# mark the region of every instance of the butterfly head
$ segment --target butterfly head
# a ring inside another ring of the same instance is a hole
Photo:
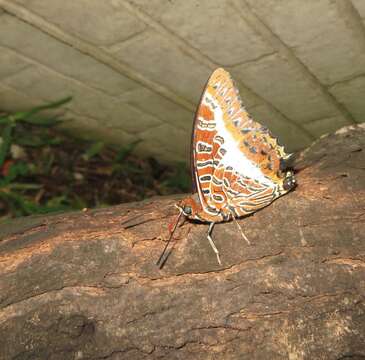
[[[176,206],[182,213],[182,214],[191,219],[197,219],[197,215],[199,211],[200,209],[201,211],[201,205],[200,207],[199,202],[196,198],[195,200],[195,195],[190,197],[186,198],[177,203]]]
[[[293,167],[295,158],[294,154],[286,154],[284,153],[282,158],[280,158],[280,161],[279,170],[277,173],[282,182],[281,185],[281,192],[284,193],[288,192],[296,186],[296,182],[293,171]]]

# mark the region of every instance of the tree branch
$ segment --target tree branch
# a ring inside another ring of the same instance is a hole
[[[298,187],[263,210],[238,221],[252,243],[251,247],[243,240],[234,223],[218,224],[212,235],[220,251],[223,266],[219,266],[206,238],[207,225],[187,222],[176,230],[173,250],[162,271],[155,264],[168,236],[167,226],[176,215],[175,198],[161,198],[104,209],[42,217],[34,217],[18,219],[0,227],[0,359],[268,359],[359,359],[365,357],[365,244],[365,127],[358,126],[343,129],[318,141],[300,155],[296,164]]]

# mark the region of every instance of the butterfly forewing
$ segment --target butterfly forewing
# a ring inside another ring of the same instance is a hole
[[[209,79],[201,98],[195,118],[192,142],[192,159],[193,179],[195,183],[201,204],[204,209],[211,208],[219,211],[228,206],[235,211],[235,215],[240,216],[253,211],[270,203],[274,198],[273,188],[276,183],[282,181],[281,160],[287,157],[283,147],[279,145],[267,128],[254,121],[243,107],[237,90],[228,72],[222,69],[216,69]]]

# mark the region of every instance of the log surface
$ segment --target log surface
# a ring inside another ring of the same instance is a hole
[[[22,218],[0,227],[0,359],[292,359],[365,359],[365,126],[345,128],[317,142],[301,154],[296,164],[298,187],[263,210],[239,221],[252,245],[248,245],[241,237],[234,223],[217,224],[212,235],[221,253],[223,266],[219,266],[206,238],[207,225],[187,222],[177,230],[174,248],[162,271],[155,266],[168,234],[167,226],[176,214],[175,198],[161,198],[104,209],[42,217]]]

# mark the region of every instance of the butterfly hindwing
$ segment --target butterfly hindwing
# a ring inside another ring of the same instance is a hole
[[[209,82],[208,82],[197,110],[194,123],[192,142],[192,169],[193,183],[194,183],[199,196],[199,198],[203,208],[207,207],[207,200],[210,196],[210,183],[215,166],[214,161],[214,155],[217,150],[217,145],[214,144],[214,138],[216,134],[216,123],[214,113],[215,112],[204,103],[203,99],[209,85]]]

